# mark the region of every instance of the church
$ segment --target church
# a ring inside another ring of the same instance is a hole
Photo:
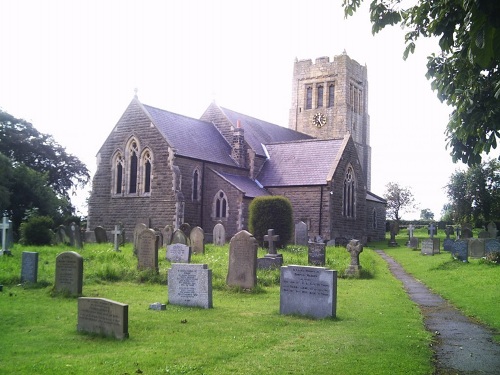
[[[248,208],[251,201],[258,196],[277,195],[288,197],[293,209],[294,222],[304,221],[307,225],[309,238],[320,236],[326,240],[344,241],[354,238],[365,242],[385,239],[386,200],[370,192],[371,172],[370,122],[367,110],[368,98],[367,68],[343,53],[330,61],[329,57],[294,62],[290,113],[288,127],[281,126],[211,103],[198,120],[144,104],[135,96],[99,150],[89,205],[87,229],[103,226],[108,232],[121,222],[130,241],[137,222],[159,230],[168,225],[178,229],[182,223],[201,227],[209,237],[215,225],[220,222],[224,225],[228,239],[239,231],[248,228]]]

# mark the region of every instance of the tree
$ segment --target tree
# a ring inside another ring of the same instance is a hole
[[[433,220],[434,218],[434,214],[430,209],[426,208],[424,209],[422,209],[420,213],[420,219],[423,220]]]
[[[90,179],[90,175],[88,170],[84,164],[76,157],[70,154],[66,153],[65,148],[60,145],[49,135],[38,132],[31,123],[13,116],[1,110],[0,111],[0,152],[9,158],[14,165],[22,164],[38,172],[46,175],[48,184],[59,196],[69,198],[71,190],[79,186],[84,187]]]
[[[400,214],[404,212],[410,212],[416,208],[414,201],[413,193],[411,191],[408,187],[400,187],[398,183],[389,182],[386,186],[386,191],[384,197],[387,201],[387,215],[389,218],[399,222],[401,218]]]
[[[454,172],[451,176],[446,188],[447,195],[454,220],[466,222],[471,221],[478,226],[483,220],[487,222],[494,219],[498,219],[500,207],[500,161],[493,159],[471,167],[463,171],[459,170]]]
[[[458,0],[418,0],[414,5],[403,8],[402,0],[372,0],[370,4],[370,19],[372,23],[372,33],[375,34],[389,25],[401,24],[408,30],[405,36],[406,48],[403,55],[404,60],[415,50],[416,42],[419,37],[438,37],[441,51],[428,57],[426,77],[432,80],[431,87],[437,91],[438,98],[454,108],[447,125],[447,147],[451,148],[451,155],[454,162],[460,160],[470,166],[481,163],[481,154],[496,148],[500,131],[500,2],[496,0],[476,0],[472,1]],[[342,0],[346,17],[353,14],[364,0]]]

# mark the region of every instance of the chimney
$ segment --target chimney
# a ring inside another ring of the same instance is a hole
[[[237,125],[233,132],[232,145],[232,151],[231,156],[236,162],[240,167],[246,168],[246,155],[247,153],[245,140],[244,135],[244,130],[241,126],[240,120],[237,120]]]

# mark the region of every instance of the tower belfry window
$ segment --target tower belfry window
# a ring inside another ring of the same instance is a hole
[[[328,107],[333,107],[334,105],[335,91],[334,93],[335,88],[334,84],[330,84],[328,87]]]
[[[312,87],[308,86],[306,89],[306,109],[312,109]]]
[[[323,96],[324,90],[322,85],[319,85],[317,89],[317,108],[323,107]]]

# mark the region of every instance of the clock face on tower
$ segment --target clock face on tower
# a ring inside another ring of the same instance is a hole
[[[324,126],[326,123],[326,116],[322,113],[318,113],[320,112],[313,114],[312,121],[313,125],[320,127]]]

